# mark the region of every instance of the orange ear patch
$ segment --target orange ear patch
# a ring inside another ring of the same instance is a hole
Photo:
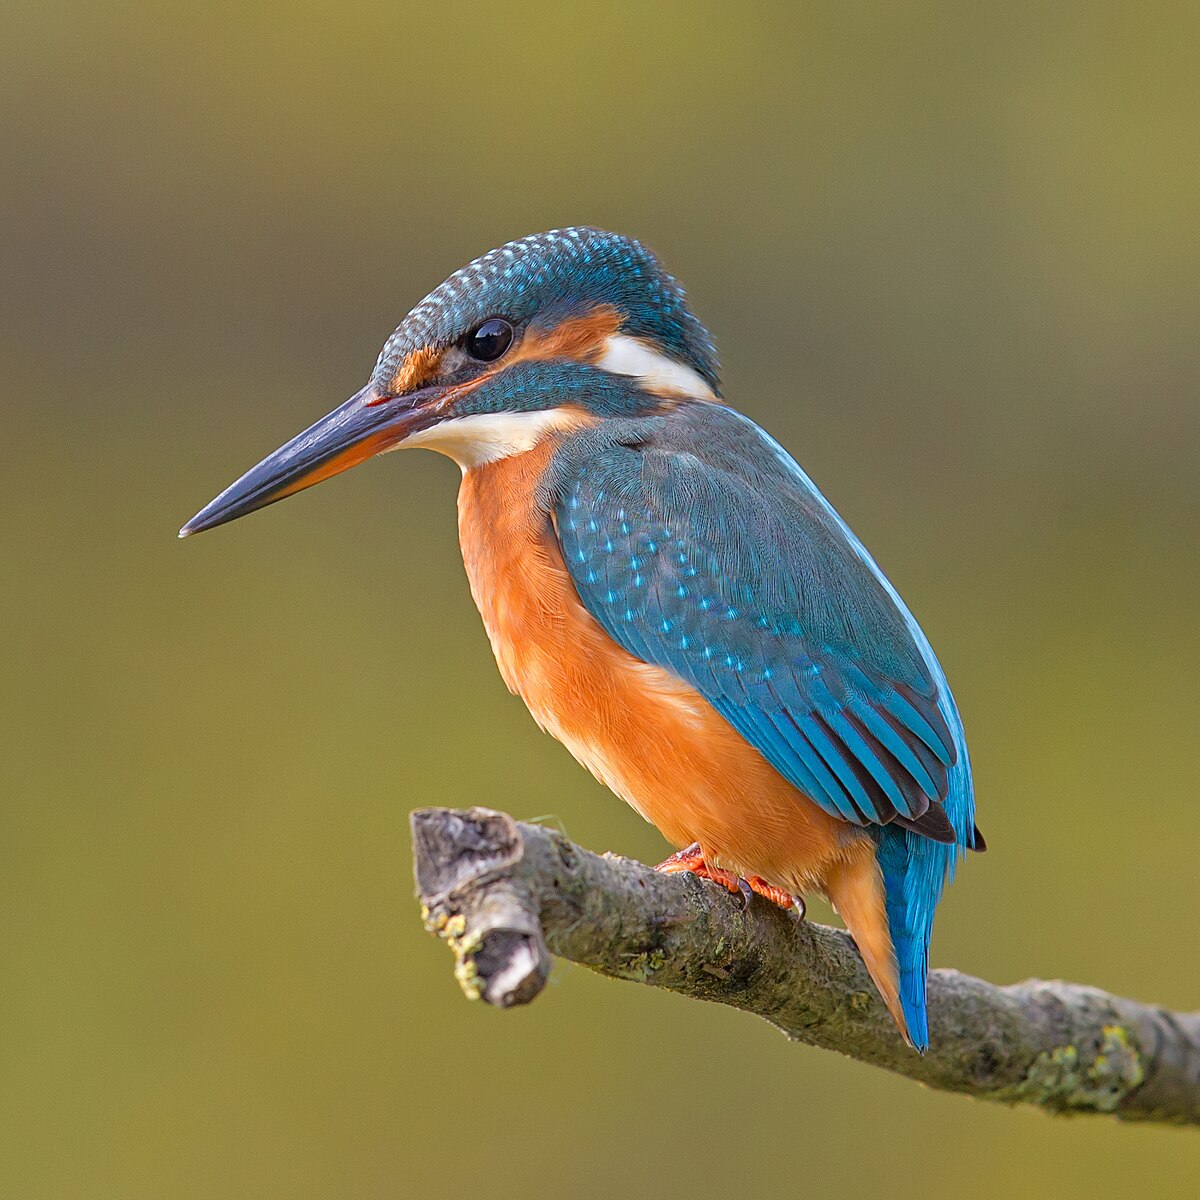
[[[621,319],[616,310],[609,305],[603,305],[582,316],[566,320],[554,328],[525,336],[513,353],[501,361],[501,367],[520,361],[541,361],[564,358],[587,362],[595,362],[603,355],[608,337],[620,331]]]

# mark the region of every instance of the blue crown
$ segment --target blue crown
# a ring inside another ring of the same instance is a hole
[[[684,290],[647,248],[634,239],[587,227],[573,227],[519,238],[487,253],[460,269],[423,299],[384,344],[372,380],[385,387],[412,351],[431,346],[438,348],[453,344],[486,318],[499,315],[517,324],[552,324],[604,304],[612,306],[622,318],[622,332],[652,341],[668,355],[693,368],[719,393],[719,367],[714,346],[706,329],[688,308]]]

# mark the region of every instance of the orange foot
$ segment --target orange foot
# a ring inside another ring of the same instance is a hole
[[[791,912],[801,921],[804,917],[806,908],[802,899],[768,883],[759,876],[739,877],[734,872],[713,866],[708,863],[698,842],[673,854],[655,867],[658,871],[669,874],[687,872],[720,884],[733,894],[741,897],[744,907],[749,904],[753,894],[758,894],[779,907]]]

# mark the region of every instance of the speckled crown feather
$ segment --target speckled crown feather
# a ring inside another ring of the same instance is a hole
[[[668,354],[696,370],[718,392],[719,368],[714,346],[706,329],[688,308],[683,287],[661,267],[653,253],[636,240],[589,227],[572,227],[524,237],[492,250],[457,271],[421,301],[383,345],[372,379],[384,388],[413,351],[427,347],[441,348],[454,343],[487,317],[501,316],[520,326],[552,313],[555,321],[602,304],[612,305],[623,318],[622,332],[654,341]]]

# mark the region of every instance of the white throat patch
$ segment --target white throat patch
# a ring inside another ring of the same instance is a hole
[[[713,402],[717,399],[711,387],[694,369],[666,356],[639,339],[618,333],[610,335],[606,340],[604,353],[595,365],[611,373],[637,378],[649,392],[666,393]]]
[[[580,423],[579,412],[560,408],[534,411],[483,413],[451,418],[411,435],[392,449],[424,447],[438,451],[455,460],[465,474],[468,470],[531,450],[550,432],[574,428]]]

